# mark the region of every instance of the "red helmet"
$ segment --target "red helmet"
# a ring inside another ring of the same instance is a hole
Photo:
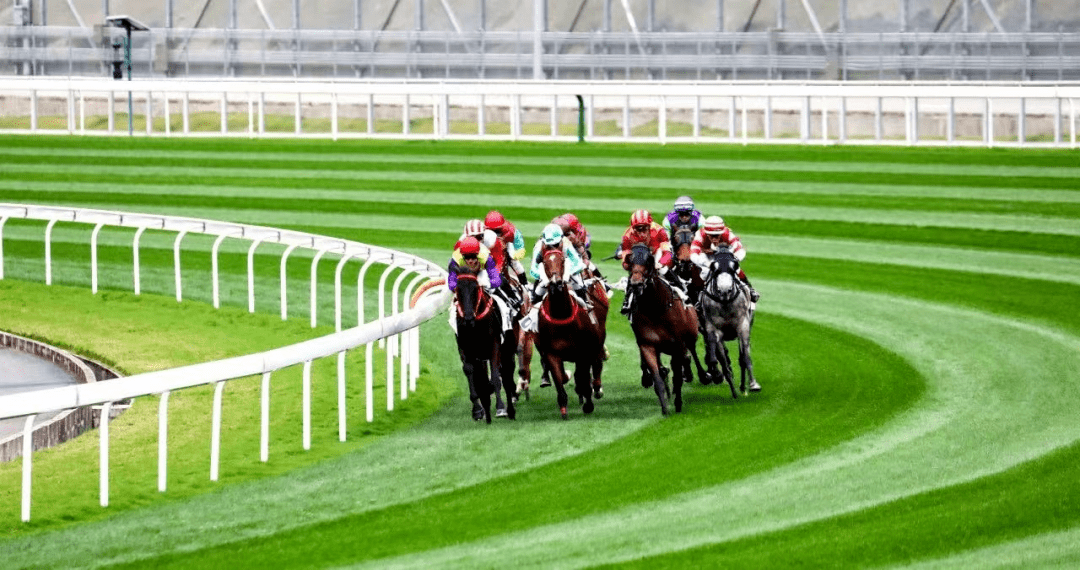
[[[647,224],[652,225],[653,220],[649,211],[642,209],[643,210],[638,210],[633,213],[630,219],[630,226],[644,225]]]
[[[477,255],[480,251],[480,242],[474,237],[470,236],[463,239],[460,243],[459,250],[462,255]]]
[[[500,212],[496,210],[491,210],[486,216],[484,222],[486,228],[494,230],[502,227],[507,222]]]
[[[466,222],[463,232],[465,236],[479,236],[483,234],[485,230],[483,222],[477,218]]]
[[[567,213],[562,216],[569,222],[569,226],[572,231],[580,233],[582,229],[582,225],[576,215],[572,213]]]
[[[719,216],[714,215],[705,219],[703,228],[705,235],[718,235],[722,234],[726,226],[724,220]]]
[[[572,227],[570,222],[565,215],[555,217],[551,220],[551,224],[557,225],[561,229],[564,234],[568,232]]]

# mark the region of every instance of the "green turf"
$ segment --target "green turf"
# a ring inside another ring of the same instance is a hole
[[[678,194],[690,193],[707,214],[720,213],[745,240],[748,272],[763,295],[754,336],[755,370],[765,390],[734,402],[723,388],[689,385],[684,413],[661,420],[655,395],[637,385],[634,341],[624,318],[610,315],[604,398],[589,418],[575,410],[561,423],[550,389],[535,388],[514,422],[480,426],[469,421],[456,355],[443,316],[426,325],[425,372],[415,399],[372,425],[350,424],[350,444],[336,443],[332,393],[312,452],[297,451],[296,382],[282,377],[269,466],[257,462],[258,429],[243,430],[257,409],[234,413],[221,484],[207,482],[207,390],[176,399],[195,410],[187,436],[178,435],[177,477],[166,496],[155,492],[156,398],[144,398],[117,423],[118,450],[128,443],[110,509],[96,508],[96,435],[35,457],[35,521],[18,523],[16,463],[0,467],[5,566],[330,567],[642,566],[819,567],[826,566],[1067,567],[1080,558],[1078,484],[1080,321],[1072,307],[1080,296],[1080,175],[1076,151],[861,147],[667,146],[47,137],[0,137],[0,201],[160,212],[291,228],[404,249],[442,263],[464,220],[498,206],[532,240],[551,217],[572,209],[594,234],[594,251],[608,256],[634,208],[664,212]],[[173,300],[171,235],[146,232],[144,298],[131,297],[130,230],[105,230],[101,237],[103,295],[87,294],[89,227],[61,223],[54,228],[54,277],[63,287],[42,288],[42,259],[43,223],[9,220],[4,229],[5,274],[0,307],[32,295],[30,306],[0,318],[1,329],[14,319],[20,331],[93,352],[132,371],[253,350],[319,332],[306,328],[309,255],[290,260],[290,322],[278,320],[277,263],[282,248],[262,246],[256,259],[258,314],[246,315],[245,242],[227,239],[222,257],[224,310],[209,310],[209,239],[189,236],[182,256],[186,304]],[[332,299],[333,261],[328,257],[319,270],[319,287]],[[257,401],[251,383],[225,391],[238,402]],[[332,302],[319,305],[321,330],[331,323]],[[79,310],[57,311],[38,306],[56,298]],[[620,272],[611,262],[600,266],[610,276]],[[146,335],[164,322],[168,335]],[[61,458],[84,467],[78,475]]]

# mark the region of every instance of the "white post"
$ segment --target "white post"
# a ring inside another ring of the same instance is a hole
[[[661,95],[658,112],[658,132],[660,144],[666,144],[667,132],[667,110],[666,97]]]
[[[386,281],[390,273],[394,270],[400,267],[397,262],[392,261],[383,272],[380,277],[378,293],[378,299],[379,319],[381,319],[385,316],[386,312],[385,297]],[[385,347],[386,343],[385,338],[379,340],[379,344],[380,348]]]
[[[98,290],[98,255],[97,244],[100,231],[104,225],[104,223],[98,223],[92,232],[91,239],[91,247],[92,289],[92,293],[96,294]]]
[[[309,450],[311,446],[311,371],[312,361],[309,360],[304,362],[303,367],[302,402],[302,424],[303,450]]]
[[[766,141],[771,140],[772,136],[772,96],[766,98],[766,103],[764,117],[764,132]]]
[[[269,426],[270,384],[271,372],[264,372],[262,376],[260,403],[260,422],[261,426],[260,435],[260,461],[264,463],[268,462]]]
[[[180,245],[183,238],[186,234],[188,230],[181,230],[178,234],[174,242],[174,275],[176,298],[177,302],[182,302],[182,290],[180,252]]]
[[[210,481],[218,481],[220,458],[220,439],[222,407],[222,395],[225,381],[218,381],[215,386],[212,415],[211,453],[210,462]]]
[[[167,414],[170,391],[166,391],[161,394],[159,405],[158,472],[158,488],[159,492],[165,492],[167,484],[167,443],[168,425]]]
[[[135,295],[140,295],[141,291],[140,266],[140,262],[139,245],[141,236],[147,228],[141,225],[137,230],[134,236],[133,245],[133,291]]]
[[[164,123],[165,133],[167,136],[171,135],[171,127],[170,123],[171,121],[169,100],[168,93],[163,91],[162,94],[163,102],[162,100],[164,115]]]
[[[223,134],[227,133],[228,128],[227,125],[228,118],[227,97],[227,92],[222,92],[221,104],[220,121],[220,132]]]
[[[948,106],[946,132],[948,142],[951,143],[955,141],[955,98],[950,96]]]
[[[37,414],[26,416],[24,423],[22,447],[23,464],[22,473],[22,498],[21,513],[23,522],[28,522],[30,518],[32,483],[32,463],[33,441],[32,435],[33,423]]]
[[[545,8],[544,4],[545,0],[533,0],[533,59],[532,63],[534,80],[540,80],[544,79],[544,75],[542,63],[543,48],[542,35],[546,28]]]
[[[1021,147],[1025,145],[1026,141],[1026,98],[1021,97],[1019,101],[1018,126],[1018,143]]]
[[[828,142],[828,109],[826,97],[822,97],[821,102],[821,139],[823,144]]]
[[[212,246],[212,302],[215,309],[220,308],[219,291],[219,250],[220,246],[226,237],[230,237],[226,234],[220,234],[215,240]]]
[[[182,114],[182,125],[183,133],[186,135],[190,133],[189,105],[190,93],[186,91],[183,93]],[[110,119],[112,118],[110,114]]]
[[[329,251],[325,249],[320,249],[316,254],[311,263],[310,280],[310,322],[311,328],[317,327],[317,267],[319,260]]]
[[[342,313],[341,309],[342,301],[342,290],[341,277],[344,265],[353,257],[350,255],[343,255],[336,266],[335,271],[335,331],[340,332],[342,329]]]
[[[339,437],[339,441],[346,442],[346,389],[345,360],[346,352],[343,351],[337,354],[337,378],[338,400]]]
[[[287,283],[286,264],[288,256],[298,247],[298,244],[294,244],[287,247],[282,256],[280,262],[280,313],[282,321],[287,319]]]
[[[101,408],[100,423],[100,470],[100,505],[107,508],[109,499],[109,419],[112,402],[105,402]]]
[[[736,97],[732,96],[730,98],[730,105],[728,109],[728,137],[729,141],[734,142],[736,139],[736,116],[737,102]]]
[[[51,252],[51,234],[54,227],[58,220],[56,219],[51,219],[47,225],[45,235],[45,257],[46,285],[51,285],[52,281]]]
[[[373,397],[373,351],[374,343],[368,342],[365,348],[365,395],[366,417],[367,422],[373,422],[373,414],[374,408]]]
[[[3,228],[8,218],[7,216],[0,216],[0,280],[4,279],[4,267],[3,244]]]
[[[388,355],[399,356],[400,378],[400,398],[403,400],[407,398],[407,380],[405,366],[404,345],[404,338],[406,332],[393,335],[388,348]],[[404,278],[415,270],[405,269],[399,275],[394,283],[392,293],[392,315],[396,316],[399,313],[398,308],[398,301],[400,286]],[[405,302],[402,303],[404,309]]]
[[[371,265],[375,263],[378,258],[369,253],[369,257],[362,266],[358,275],[357,282],[357,325],[363,325],[365,316],[364,299],[364,282],[366,274]]]
[[[986,133],[987,137],[986,142],[988,148],[992,147],[994,143],[994,132],[993,117],[994,115],[992,99],[988,97],[986,100],[986,111],[985,115],[986,119]]]
[[[406,277],[414,272],[414,270],[406,268],[398,275],[394,282],[392,287],[391,304],[391,315],[395,316],[399,313],[398,306],[398,298],[401,284]],[[390,346],[388,350],[391,354],[396,356],[400,355],[399,344],[399,334],[394,334],[389,338]]]
[[[846,96],[841,96],[838,100],[838,142],[842,144],[846,143],[847,134],[846,125]]]
[[[249,248],[247,256],[248,307],[250,313],[255,313],[255,290],[254,267],[254,256],[256,249],[261,243],[261,238],[253,242]]]
[[[416,360],[414,360],[415,348],[414,343],[418,342],[418,338],[414,333],[419,327],[407,331],[403,337],[403,348],[402,363],[403,369],[407,368],[408,372],[406,379],[412,380],[417,368]],[[424,279],[428,277],[423,274],[417,274],[409,283],[405,289],[403,298],[406,300],[403,304],[403,311],[412,307],[407,303],[412,297],[414,288]]]
[[[805,144],[808,140],[810,135],[811,113],[811,100],[809,96],[803,97],[803,103],[800,120],[800,140]]]
[[[331,93],[331,131],[333,140],[338,140],[338,100],[337,93]]]
[[[743,98],[741,108],[742,134],[742,140],[744,146],[748,144],[748,106]]]

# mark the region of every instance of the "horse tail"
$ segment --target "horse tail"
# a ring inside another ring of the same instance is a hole
[[[410,308],[413,308],[423,294],[432,288],[437,286],[444,285],[446,281],[440,278],[440,279],[429,280],[420,286],[414,293],[410,301]]]

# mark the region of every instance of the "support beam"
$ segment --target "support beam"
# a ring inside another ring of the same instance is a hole
[[[1000,33],[1006,33],[1000,21],[995,12],[990,5],[988,0],[980,0],[988,16],[992,22],[996,30]]]
[[[762,0],[755,0],[755,2],[748,17],[746,22],[742,28],[743,33],[747,32],[751,27],[757,12],[761,4]]]

